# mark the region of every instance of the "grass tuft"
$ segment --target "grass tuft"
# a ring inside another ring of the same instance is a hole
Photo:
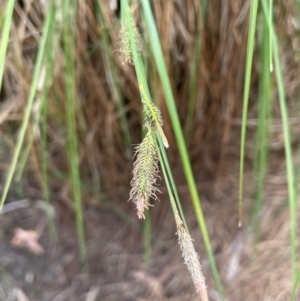
[[[68,20],[65,24],[63,32],[63,43],[64,60],[65,64],[64,69],[64,83],[65,101],[66,123],[67,147],[68,159],[73,197],[74,201],[76,224],[78,240],[80,260],[85,264],[87,260],[87,255],[85,241],[82,209],[81,200],[81,186],[79,166],[79,161],[77,149],[76,122],[76,108],[77,106],[75,90],[76,81],[75,76],[75,49],[76,45],[75,40],[75,26],[76,6],[71,2],[65,4],[68,10],[67,16]]]
[[[50,1],[47,14],[44,25],[38,51],[37,58],[35,64],[33,76],[28,98],[19,133],[16,146],[14,150],[12,161],[10,165],[2,193],[0,203],[0,211],[1,211],[7,195],[17,164],[24,139],[26,130],[29,120],[31,112],[38,83],[42,70],[42,63],[44,56],[46,43],[49,38],[49,29],[51,28],[51,24],[54,20],[54,8],[53,1]]]

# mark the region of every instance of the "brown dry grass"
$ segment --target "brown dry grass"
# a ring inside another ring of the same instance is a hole
[[[168,69],[181,121],[184,128],[187,114],[189,76],[194,40],[198,28],[202,28],[202,47],[197,86],[197,98],[192,131],[187,135],[190,154],[196,170],[207,171],[209,177],[221,176],[228,145],[232,145],[232,133],[239,125],[242,95],[249,1],[223,1],[221,6],[209,1],[205,26],[199,26],[198,1],[174,2],[155,1],[153,7]],[[83,178],[102,178],[103,192],[128,182],[130,178],[131,160],[126,159],[118,114],[111,92],[100,42],[102,32],[106,28],[100,28],[96,19],[94,6],[91,1],[83,2],[79,0],[78,21],[76,32],[76,66],[78,109],[78,136],[80,143],[80,156]],[[17,1],[5,70],[1,106],[1,135],[11,149],[14,144],[11,131],[22,117],[23,107],[27,96],[44,15],[45,8],[36,2],[28,2],[27,6]],[[275,11],[275,20],[278,24],[280,38],[286,46],[283,50],[283,71],[290,111],[294,113],[296,104],[293,100],[300,80],[296,77],[299,61],[297,53],[298,38],[294,22],[295,10],[292,1],[277,3]],[[63,162],[65,137],[62,127],[64,118],[62,69],[64,65],[59,51],[52,68],[55,72],[48,101],[49,111],[48,139],[49,151],[49,158],[51,165],[63,170],[67,169]],[[140,141],[141,124],[140,113],[141,105],[133,68],[127,65],[122,65],[121,56],[117,52],[111,53],[116,61],[118,79],[125,102],[125,109],[134,145]],[[114,12],[101,2],[113,49],[117,49],[119,22]],[[154,77],[150,82],[150,86],[155,87],[155,100],[162,109],[165,129],[173,151],[175,146],[158,79]],[[256,99],[258,66],[256,61],[253,69],[250,117],[256,118]],[[274,118],[279,117],[278,105],[274,105]],[[283,7],[287,11],[286,15],[281,16],[279,12]],[[152,53],[145,49],[151,63]],[[136,7],[136,16],[140,24],[141,20]],[[110,174],[109,181],[100,175]],[[249,120],[249,130],[255,128],[255,120],[252,128]]]
[[[212,202],[204,202],[204,209],[218,262],[223,274],[225,293],[229,300],[287,300],[290,287],[288,240],[288,213],[285,207],[275,219],[274,214],[281,206],[287,193],[278,187],[285,182],[284,177],[270,188],[266,185],[262,231],[256,255],[252,261],[251,233],[238,234],[236,228],[236,204],[237,178],[229,175],[227,161],[237,164],[240,117],[245,59],[249,2],[240,0],[209,1],[205,24],[199,24],[197,11],[199,0],[175,1],[155,0],[152,4],[173,89],[181,122],[185,129],[188,101],[189,75],[195,35],[200,27],[202,36],[202,44],[192,130],[186,136],[197,181],[208,181],[208,185],[199,187]],[[83,191],[83,197],[87,204],[99,205],[99,195],[108,197],[117,204],[121,204],[128,199],[132,162],[125,154],[120,121],[110,87],[100,41],[105,28],[98,27],[93,1],[78,1],[78,19],[76,31],[76,69],[78,109],[77,114],[80,163],[82,179],[88,188]],[[28,93],[46,7],[37,1],[16,1],[13,25],[5,68],[3,87],[0,97],[0,131],[1,145],[5,151],[0,163],[0,168],[5,171],[15,144],[15,137],[23,112]],[[70,205],[70,185],[67,179],[63,180],[55,175],[55,169],[67,173],[64,121],[64,102],[61,48],[53,64],[54,75],[48,99],[48,157],[51,177],[50,184],[53,190],[53,199],[61,202],[60,206]],[[285,85],[293,130],[293,142],[299,141],[299,123],[295,98],[298,94],[299,78],[298,34],[295,22],[296,13],[293,0],[276,2],[274,19],[277,25],[279,39],[282,45],[281,54]],[[153,262],[163,269],[153,272],[136,272],[133,278],[149,287],[144,300],[194,300],[194,294],[172,299],[180,289],[185,292],[191,288],[190,278],[182,266],[180,253],[178,249],[160,264],[158,255]],[[139,143],[141,134],[141,104],[134,71],[129,65],[123,65],[119,54],[111,52],[116,63],[118,83],[125,101],[125,109],[133,144]],[[171,163],[176,168],[177,182],[183,196],[186,189],[182,178],[171,128],[158,79],[154,71],[149,85],[154,91],[155,99],[162,112],[165,132],[169,138]],[[256,104],[258,73],[258,61],[256,56],[252,74],[252,88],[248,126],[249,138],[247,157],[251,163],[257,108]],[[37,134],[28,163],[26,173],[34,176],[24,182],[36,187],[40,183],[39,138]],[[153,211],[156,226],[153,230],[161,240],[166,239],[159,232],[166,231],[170,241],[174,239],[175,229],[166,224],[168,210],[159,204]],[[117,38],[119,23],[116,13],[112,11],[106,1],[101,1],[106,25],[110,35],[112,50],[118,49]],[[276,151],[284,149],[280,120],[275,120],[272,149]],[[228,282],[228,265],[233,269],[234,261],[240,259],[240,266],[235,278]],[[204,253],[198,231],[194,229],[192,236],[196,241],[202,259]],[[208,267],[202,260],[204,272],[208,279],[208,287],[213,287]],[[153,68],[153,56],[147,49],[145,53],[149,58],[149,67]],[[279,118],[280,114],[277,104],[273,104],[274,117]],[[141,16],[136,6],[135,15],[138,23],[142,24]],[[211,290],[210,299],[217,300]],[[132,245],[138,244],[138,240],[132,239]],[[127,240],[129,236],[123,235],[120,239]],[[276,196],[270,196],[275,187]],[[192,213],[189,222],[193,223]],[[270,180],[278,179],[273,175]]]

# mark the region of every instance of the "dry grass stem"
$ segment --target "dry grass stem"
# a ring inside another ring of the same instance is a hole
[[[140,145],[137,146],[135,155],[137,160],[134,163],[133,173],[133,177],[131,183],[132,188],[130,192],[130,198],[136,205],[137,210],[137,214],[140,219],[145,218],[144,214],[144,210],[149,208],[150,205],[149,200],[150,198],[157,199],[156,192],[160,190],[156,186],[156,181],[158,177],[158,159],[157,155],[155,142],[152,135],[152,131],[149,127],[147,134]]]
[[[184,262],[187,266],[194,284],[196,291],[201,297],[201,301],[208,301],[207,291],[205,283],[205,279],[202,273],[198,254],[196,252],[194,247],[192,238],[191,237],[184,227],[182,222],[178,214],[175,218],[176,222],[178,239],[178,242],[182,251],[182,257],[184,258]]]

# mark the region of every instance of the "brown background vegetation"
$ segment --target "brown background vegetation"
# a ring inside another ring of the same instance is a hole
[[[88,252],[90,267],[89,273],[82,273],[78,262],[66,152],[64,98],[62,73],[63,63],[60,48],[53,65],[54,75],[48,99],[47,154],[52,203],[57,213],[56,223],[60,231],[61,245],[54,247],[46,232],[42,230],[42,243],[47,251],[43,259],[12,250],[9,241],[13,227],[35,228],[42,222],[37,207],[23,209],[1,216],[2,240],[0,250],[3,259],[0,263],[12,276],[13,285],[7,287],[22,287],[31,300],[51,300],[60,293],[66,291],[66,300],[198,300],[177,245],[174,225],[163,180],[161,184],[162,195],[151,211],[151,233],[153,240],[150,267],[144,268],[143,257],[142,234],[133,227],[128,218],[129,215],[141,231],[141,223],[137,221],[133,205],[128,202],[133,158],[126,152],[116,105],[111,92],[109,78],[101,38],[104,30],[108,30],[112,47],[110,51],[116,65],[118,83],[122,92],[132,143],[139,144],[141,135],[141,104],[134,68],[129,65],[122,65],[120,54],[112,51],[118,49],[118,33],[120,28],[118,10],[112,9],[112,2],[100,1],[107,29],[98,25],[93,2],[79,0],[76,33],[76,69],[77,133]],[[291,289],[289,269],[288,208],[284,206],[286,199],[286,186],[282,135],[276,91],[273,91],[274,134],[271,146],[272,153],[265,187],[262,226],[254,257],[253,253],[251,228],[237,231],[237,206],[240,118],[241,114],[250,1],[230,0],[208,1],[205,23],[199,23],[199,0],[173,1],[154,0],[152,5],[180,119],[183,127],[195,176],[201,196],[208,228],[227,300],[287,300]],[[46,8],[38,1],[16,1],[1,95],[0,132],[3,150],[1,159],[2,179],[10,161],[10,155],[15,146],[15,137],[24,112]],[[274,18],[281,47],[280,53],[288,105],[292,126],[292,138],[295,143],[299,140],[299,124],[297,120],[297,102],[299,81],[298,26],[294,1],[277,1],[274,8]],[[211,301],[217,299],[200,234],[195,222],[158,76],[154,68],[153,55],[145,40],[143,55],[147,58],[151,90],[155,101],[161,109],[164,121],[164,130],[170,142],[169,156],[196,248],[200,255]],[[245,213],[250,203],[252,160],[256,125],[259,64],[256,46],[252,75],[246,152]],[[41,198],[40,177],[40,141],[37,133],[20,185],[25,196],[37,200]],[[191,127],[187,122],[190,75],[195,37],[201,31],[201,52],[197,80],[196,99]],[[143,20],[137,2],[134,6],[134,15],[143,32]],[[24,280],[28,271],[33,271],[35,279],[31,284]],[[128,214],[125,220],[119,217],[112,205]],[[87,292],[97,291],[97,299],[87,299]],[[9,200],[16,200],[20,194],[12,189]]]

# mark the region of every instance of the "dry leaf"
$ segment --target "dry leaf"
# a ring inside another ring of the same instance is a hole
[[[32,230],[25,230],[20,228],[16,228],[14,236],[11,241],[11,245],[14,247],[22,248],[22,247],[27,249],[31,252],[36,255],[40,255],[44,253],[44,251],[43,247],[39,244],[38,240],[40,236],[36,231]]]

